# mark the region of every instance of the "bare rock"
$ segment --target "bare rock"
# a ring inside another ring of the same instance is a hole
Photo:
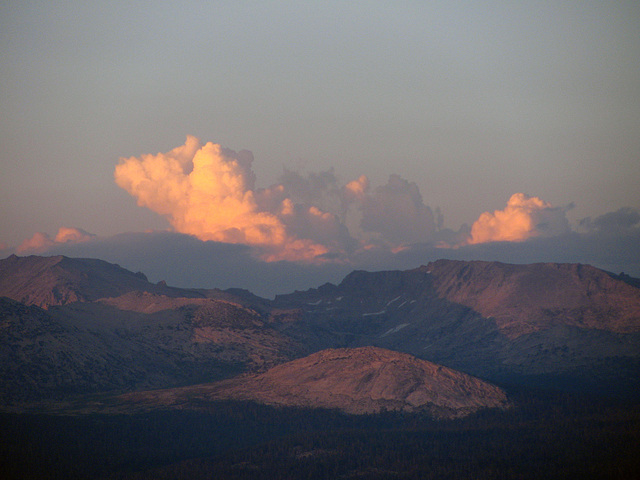
[[[127,403],[154,405],[164,404],[183,407],[187,405],[201,405],[205,402],[216,400],[247,400],[272,405],[336,409],[352,414],[367,414],[385,411],[426,411],[439,418],[449,418],[463,416],[483,408],[504,408],[508,406],[506,393],[496,386],[460,372],[406,354],[373,347],[329,349],[274,367],[261,375],[243,376],[212,384],[189,387],[161,392],[145,392],[130,394],[123,397]]]

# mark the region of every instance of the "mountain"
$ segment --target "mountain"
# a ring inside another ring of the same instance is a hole
[[[640,290],[612,275],[588,265],[572,264],[550,264],[512,265],[496,262],[466,262],[441,260],[430,264],[426,268],[433,280],[433,287],[441,298],[469,307],[486,318],[492,318],[501,332],[512,338],[560,325],[603,330],[619,333],[640,332]]]
[[[170,288],[163,284],[151,284],[141,272],[133,273],[117,265],[100,260],[72,258],[62,256],[44,257],[36,256],[20,257],[13,255],[0,261],[0,296],[11,298],[27,305],[35,305],[46,309],[51,306],[62,305],[79,301],[92,301],[106,297],[115,297],[131,291],[142,291],[173,296],[179,295],[191,297],[200,295],[192,291]]]
[[[2,342],[0,346],[0,395],[5,404],[51,399],[87,393],[112,392],[169,387],[225,378],[246,371],[261,371],[301,354],[301,349],[288,338],[267,325],[258,313],[235,303],[212,299],[171,298],[145,293],[126,294],[126,301],[120,297],[97,302],[78,302],[45,310],[35,306],[28,306],[6,298],[0,298],[0,314],[2,318]],[[113,304],[129,303],[135,295],[141,296],[141,305],[152,304],[141,312],[116,308]]]
[[[587,265],[571,264],[545,264],[515,265],[496,262],[472,262],[440,260],[414,270],[383,272],[352,272],[337,286],[327,284],[320,288],[276,297],[276,305],[286,308],[301,306],[305,311],[320,315],[328,303],[332,303],[331,310],[363,310],[363,316],[384,317],[400,310],[416,311],[415,302],[463,306],[491,321],[500,333],[512,338],[561,325],[623,333],[640,333],[640,289],[611,274]]]
[[[228,290],[182,289],[148,282],[145,276],[99,260],[61,257],[10,257],[0,262],[0,355],[0,395],[4,405],[100,392],[116,393],[174,387],[224,380],[240,374],[265,375],[259,382],[277,382],[271,369],[283,363],[305,369],[304,363],[289,363],[321,351],[344,348],[374,347],[399,352],[492,382],[585,391],[607,395],[637,395],[640,390],[640,289],[636,280],[583,265],[557,264],[508,265],[496,262],[469,262],[441,260],[409,271],[353,272],[337,285],[331,284],[266,300],[239,289]]]
[[[126,401],[139,407],[143,405],[179,406],[185,408],[205,404],[214,400],[248,400],[272,405],[337,409],[353,414],[375,413],[394,410],[411,411],[427,411],[436,417],[447,418],[463,416],[482,408],[504,408],[508,405],[506,393],[495,386],[460,372],[405,354],[373,347],[363,347],[351,349],[329,349],[272,368],[260,375],[244,376],[212,384],[181,388],[163,392],[146,392],[130,394],[123,396]]]
[[[589,266],[561,264],[512,265],[495,262],[469,262],[442,260],[412,270],[376,272],[354,271],[338,285],[327,284],[315,289],[275,297],[273,313],[280,330],[315,351],[335,347],[352,347],[370,345],[404,352],[493,381],[523,384],[534,382],[546,386],[553,385],[562,388],[585,388],[602,393],[624,390],[628,393],[638,392],[640,365],[640,290],[621,278]]]
[[[0,296],[0,400],[5,406],[47,399],[60,399],[72,395],[167,387],[225,378],[246,371],[261,371],[302,354],[302,349],[267,324],[261,312],[262,300],[240,290],[233,293],[216,290],[186,290],[148,282],[145,277],[100,260],[59,257],[11,257],[0,261]]]

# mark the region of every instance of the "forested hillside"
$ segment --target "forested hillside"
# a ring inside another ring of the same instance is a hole
[[[348,478],[369,479],[506,479],[574,478],[589,479],[636,479],[640,474],[640,405],[537,391],[511,390],[510,394],[519,407],[505,411],[486,411],[458,420],[433,420],[427,415],[394,413],[365,416],[350,416],[335,411],[268,407],[250,403],[220,402],[210,405],[209,411],[161,411],[132,415],[55,416],[1,414],[0,420],[0,476],[5,480],[52,479],[154,480],[184,478],[199,480],[214,478],[258,480]]]

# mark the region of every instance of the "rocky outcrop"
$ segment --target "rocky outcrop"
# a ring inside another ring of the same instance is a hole
[[[138,393],[124,396],[125,403],[138,405],[151,405],[178,406],[188,408],[215,400],[247,400],[272,405],[336,409],[352,414],[366,414],[387,411],[427,411],[436,417],[447,418],[463,416],[482,408],[505,408],[508,404],[505,392],[495,386],[465,374],[406,354],[372,347],[349,349],[329,349],[275,367],[258,376],[245,376],[213,384],[190,387],[163,392]]]

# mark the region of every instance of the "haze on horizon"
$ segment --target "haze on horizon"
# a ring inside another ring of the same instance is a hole
[[[412,3],[352,2],[238,4],[234,2],[129,5],[119,2],[101,5],[65,1],[47,5],[29,1],[0,6],[1,95],[0,144],[1,180],[0,253],[93,255],[163,277],[162,266],[144,252],[169,253],[186,273],[174,281],[238,282],[227,286],[259,286],[260,281],[239,276],[224,277],[222,267],[245,270],[274,279],[297,272],[301,282],[333,278],[351,268],[409,268],[439,257],[496,259],[506,261],[577,261],[640,276],[640,70],[640,6],[635,2],[510,3],[501,1]],[[219,271],[204,274],[213,263]]]

